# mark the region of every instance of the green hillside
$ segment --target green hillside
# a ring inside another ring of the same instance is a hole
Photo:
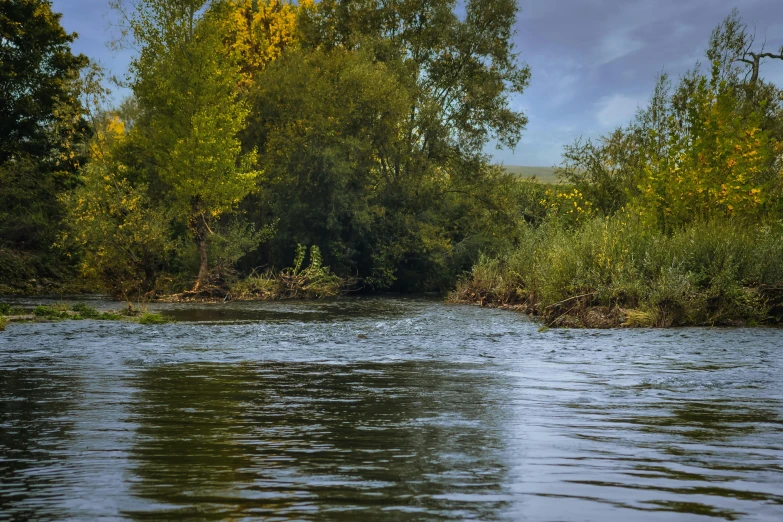
[[[512,174],[523,177],[530,178],[534,177],[542,183],[557,183],[556,167],[523,166],[507,165],[503,167],[507,170],[506,171]]]

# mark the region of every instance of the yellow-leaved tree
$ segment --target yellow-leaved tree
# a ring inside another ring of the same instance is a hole
[[[314,9],[313,0],[302,0],[297,5],[290,1],[272,0],[230,0],[223,33],[230,51],[236,55],[240,61],[243,75],[242,82],[247,84],[272,61],[279,57],[286,49],[297,44],[298,40],[297,28],[299,12],[306,9]]]
[[[759,111],[744,109],[737,89],[720,78],[718,64],[714,65],[711,78],[694,73],[686,77],[672,98],[673,110],[667,115],[665,145],[651,153],[643,169],[640,187],[639,212],[665,230],[670,231],[690,221],[699,219],[706,220],[714,217],[753,216],[760,212],[772,187],[769,172],[771,147],[769,133],[762,129],[762,117]]]
[[[116,114],[95,114],[91,125],[95,131],[89,146],[89,163],[80,171],[82,184],[65,198],[70,214],[68,230],[60,240],[77,252],[82,251],[82,270],[87,279],[99,281],[108,292],[115,296],[130,300],[144,298],[156,292],[160,274],[169,256],[176,249],[176,242],[172,240],[165,211],[150,199],[147,184],[129,181],[132,174],[119,158],[128,138],[124,122]]]

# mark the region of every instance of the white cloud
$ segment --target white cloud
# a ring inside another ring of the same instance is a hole
[[[628,30],[623,32],[611,33],[605,36],[597,50],[597,60],[595,64],[596,66],[607,64],[642,49],[645,45],[641,41],[634,39],[630,36]]]
[[[645,98],[638,96],[630,96],[622,94],[615,94],[601,98],[597,104],[598,109],[596,116],[598,123],[605,128],[612,128],[629,123],[639,108],[644,103]]]

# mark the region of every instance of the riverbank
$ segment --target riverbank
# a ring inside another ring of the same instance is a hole
[[[771,311],[767,317],[759,321],[749,321],[743,317],[732,318],[723,316],[719,322],[687,323],[669,313],[628,308],[618,305],[609,306],[597,304],[589,304],[592,296],[579,295],[556,304],[543,307],[539,304],[526,301],[506,300],[501,296],[481,295],[470,291],[454,292],[447,296],[446,302],[450,304],[459,304],[474,305],[479,307],[506,310],[521,313],[540,323],[542,328],[577,328],[598,329],[621,328],[664,328],[678,326],[717,326],[738,327],[780,325],[783,312],[783,287],[760,289],[745,289],[748,294],[758,294],[769,296],[767,303]]]
[[[83,303],[72,304],[68,303],[59,303],[52,305],[20,306],[14,306],[7,303],[0,303],[0,331],[4,330],[10,323],[35,323],[74,320],[127,321],[142,324],[162,324],[170,321],[160,313],[151,312],[144,307],[135,308],[131,305],[120,309],[110,310],[100,310]]]
[[[748,227],[739,222],[719,221],[692,224],[669,234],[646,228],[641,221],[614,217],[593,219],[575,229],[549,224],[524,230],[518,245],[513,249],[495,257],[482,257],[449,297],[447,301],[513,309],[531,315],[549,327],[590,327],[747,326],[783,323],[783,226],[779,223]]]

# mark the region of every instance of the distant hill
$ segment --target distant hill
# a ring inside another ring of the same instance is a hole
[[[556,183],[559,181],[555,175],[556,169],[555,167],[543,167],[523,166],[505,165],[504,167],[508,173],[518,176],[528,178],[535,177],[540,183]]]

